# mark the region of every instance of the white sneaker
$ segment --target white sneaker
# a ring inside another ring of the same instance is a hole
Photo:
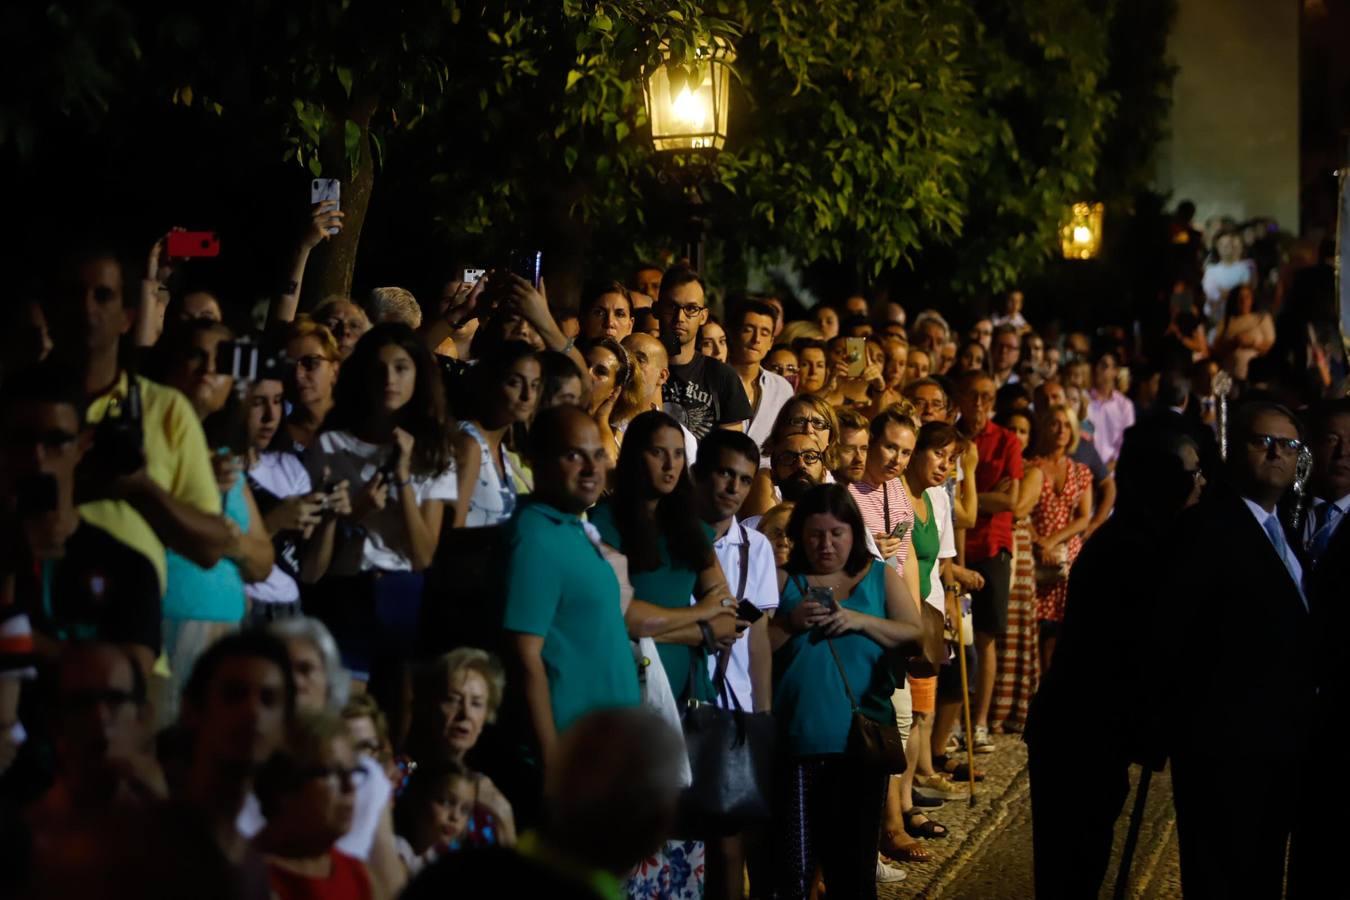
[[[978,754],[985,754],[994,752],[995,748],[995,744],[990,737],[986,726],[976,726],[973,744],[974,752]]]
[[[888,866],[879,855],[877,862],[876,879],[876,883],[896,883],[907,879],[907,872],[897,867]]]

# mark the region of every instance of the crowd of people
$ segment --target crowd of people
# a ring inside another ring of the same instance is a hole
[[[285,283],[269,297],[257,324],[158,244],[138,259],[96,242],[72,251],[37,297],[12,304],[0,392],[4,581],[0,604],[0,894],[25,897],[413,898],[546,892],[565,897],[873,897],[951,835],[940,810],[984,778],[980,762],[1023,738],[1029,746],[1039,896],[1096,896],[1134,764],[1172,766],[1185,890],[1195,896],[1281,896],[1291,834],[1290,887],[1309,896],[1330,877],[1342,780],[1311,778],[1345,702],[1345,667],[1338,649],[1350,547],[1350,417],[1320,263],[1258,267],[1260,229],[1196,232],[1184,211],[1172,233],[1176,277],[1156,334],[1107,325],[1089,333],[1031,324],[1016,289],[960,325],[923,303],[847,293],[796,316],[779,296],[724,297],[688,264],[650,265],[587,287],[576,310],[550,306],[542,280],[458,264],[433,299],[388,286],[298,310],[309,253],[343,225],[340,210],[314,206]],[[773,721],[772,766],[760,788],[772,813],[710,829],[686,814],[697,781],[681,720],[704,705]],[[1253,797],[1253,775],[1265,772],[1289,799],[1277,809]]]

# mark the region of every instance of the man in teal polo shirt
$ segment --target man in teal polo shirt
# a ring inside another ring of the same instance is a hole
[[[511,556],[507,568],[504,624],[533,731],[547,766],[560,734],[584,714],[599,709],[637,705],[640,700],[636,670],[620,603],[619,584],[613,570],[587,535],[580,517],[598,499],[612,465],[595,422],[577,407],[561,406],[539,412],[531,430],[529,451],[536,487],[531,502],[523,506],[512,521],[510,537]]]

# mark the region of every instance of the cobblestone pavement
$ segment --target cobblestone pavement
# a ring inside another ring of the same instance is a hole
[[[988,777],[978,787],[974,808],[964,798],[949,802],[933,813],[933,818],[952,829],[949,839],[924,842],[935,858],[924,864],[905,864],[909,878],[895,885],[878,885],[879,898],[951,898],[955,900],[1020,900],[1033,897],[1031,817],[1025,746],[1016,735],[996,736],[998,751],[977,758],[977,765]],[[1135,900],[1162,900],[1181,896],[1174,816],[1168,772],[1154,773],[1133,866],[1129,896]],[[1117,826],[1115,849],[1101,896],[1110,898],[1134,796],[1133,788]],[[1131,780],[1137,784],[1137,768]]]

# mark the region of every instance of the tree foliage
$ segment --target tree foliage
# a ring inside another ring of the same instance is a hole
[[[0,101],[0,147],[31,154],[53,121],[98,124],[132,96],[190,108],[256,134],[278,155],[315,174],[343,178],[348,227],[326,263],[336,272],[324,289],[349,287],[367,202],[380,183],[427,200],[444,240],[485,253],[525,239],[543,246],[561,267],[579,269],[583,261],[631,258],[637,241],[672,242],[686,226],[668,161],[650,149],[640,76],[665,53],[687,62],[714,37],[736,45],[731,137],[702,191],[714,236],[736,245],[841,263],[862,279],[888,274],[926,291],[965,295],[1002,289],[1045,263],[1067,204],[1095,193],[1103,149],[1128,143],[1127,126],[1149,144],[1161,133],[1156,70],[1134,79],[1112,59],[1131,52],[1118,38],[1131,32],[1158,45],[1164,38],[1108,0],[574,0],[543,4],[521,0],[406,0],[393,8],[379,0],[271,0],[200,7],[158,0],[89,0],[37,10],[21,3],[0,20],[52,63],[35,68],[14,99]],[[1126,154],[1110,190],[1117,197],[1145,176],[1140,153]],[[1128,94],[1147,78],[1153,99]]]

